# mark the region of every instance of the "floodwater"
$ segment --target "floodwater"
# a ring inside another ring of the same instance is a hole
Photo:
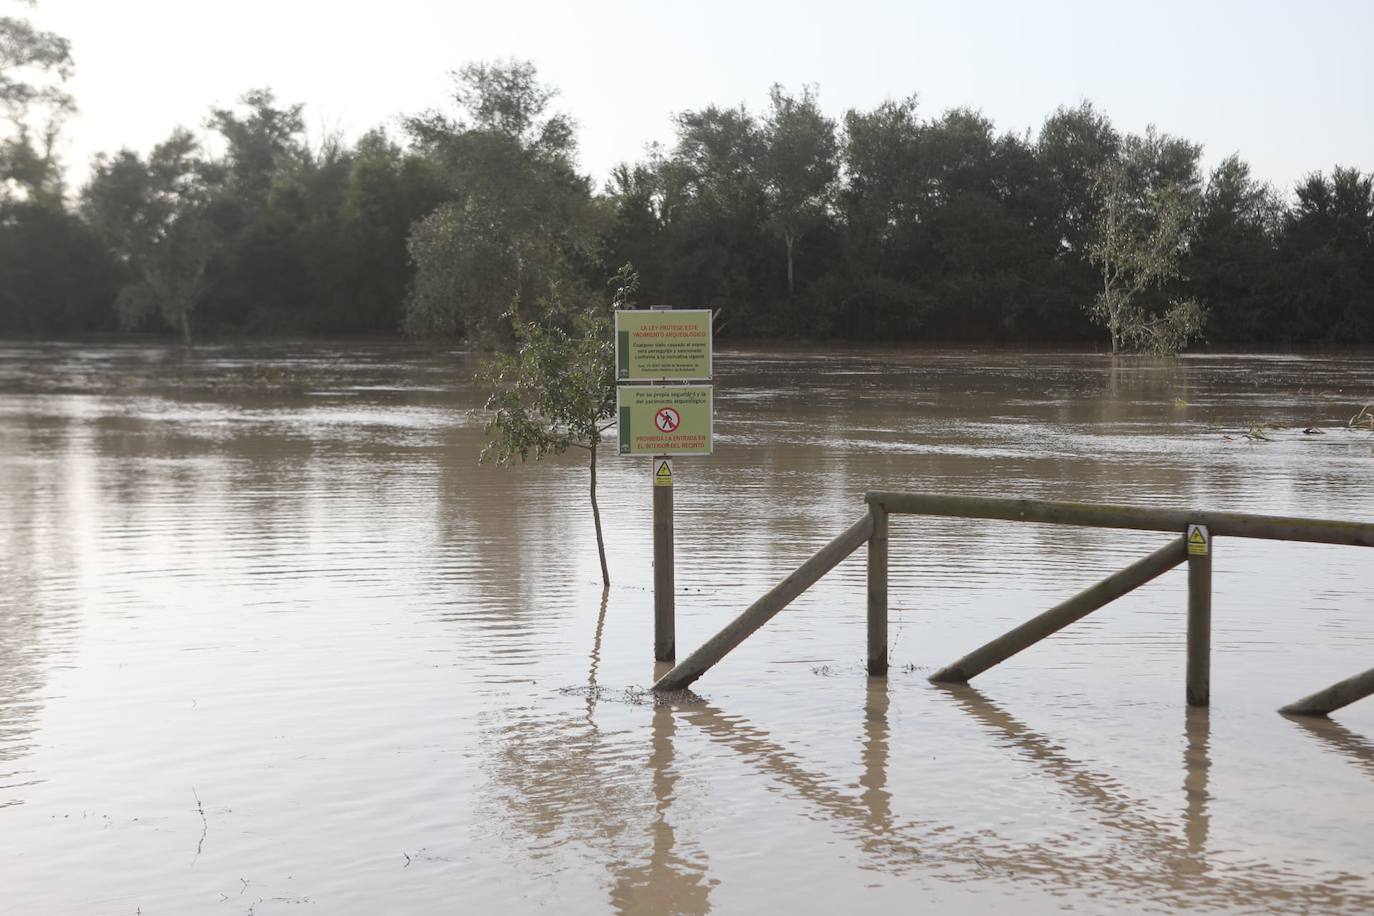
[[[1184,707],[1186,573],[1176,570],[957,690],[929,685],[927,674],[1168,540],[1163,535],[952,519],[893,517],[891,676],[866,678],[862,549],[670,705],[653,702],[650,461],[600,453],[613,588],[602,596],[581,452],[509,470],[477,465],[484,424],[470,354],[350,345],[199,349],[0,343],[0,914],[556,913],[1296,911],[1374,911],[1374,699],[1310,724],[1278,716],[1276,708],[1374,662],[1374,550],[1221,539],[1215,543],[1212,708]],[[1201,356],[1166,362],[1078,354],[989,351],[732,351],[717,355],[716,455],[675,461],[678,654],[683,657],[863,512],[864,490],[886,489],[1212,508],[1368,521],[1374,518],[1374,435],[1344,425],[1374,394],[1374,360],[1366,356]]]

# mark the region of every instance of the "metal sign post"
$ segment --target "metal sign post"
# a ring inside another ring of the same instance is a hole
[[[671,455],[710,455],[713,446],[712,313],[708,310],[676,310],[664,306],[645,310],[619,310],[615,312],[618,443],[619,455],[652,455],[654,604],[654,660],[672,662],[675,658],[675,580],[673,540],[673,472]]]

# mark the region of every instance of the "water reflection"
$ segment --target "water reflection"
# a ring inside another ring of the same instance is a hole
[[[695,843],[680,841],[671,816],[680,779],[675,746],[678,724],[674,708],[643,691],[604,691],[599,678],[610,590],[604,589],[589,654],[584,715],[578,720],[531,716],[515,710],[487,743],[496,752],[490,768],[493,788],[519,828],[531,836],[536,859],[551,854],[571,838],[596,850],[610,876],[609,901],[617,914],[657,913],[704,914],[710,911],[710,891],[717,882],[709,877],[708,859]],[[597,721],[599,707],[609,700],[619,713],[652,707],[651,724],[646,734],[608,728]],[[660,664],[660,674],[672,666]]]
[[[866,696],[863,708],[862,773],[858,781],[862,788],[861,799],[867,811],[867,821],[871,829],[880,834],[890,825],[892,793],[887,789],[887,772],[889,753],[889,730],[888,713],[890,704],[889,685],[886,678],[868,678]]]
[[[676,769],[674,741],[678,728],[673,710],[665,704],[654,708],[648,764],[651,774],[654,816],[649,828],[651,837],[648,859],[624,861],[613,867],[615,878],[610,901],[618,914],[655,914],[667,912],[695,916],[710,912],[710,892],[716,882],[708,877],[709,865],[704,855],[689,846],[680,851],[676,832],[670,818],[680,776]]]
[[[1028,727],[972,687],[945,687],[958,707],[1029,761],[1053,785],[1086,805],[1113,837],[1104,847],[1073,850],[1048,842],[1017,842],[988,829],[975,831],[924,817],[895,817],[893,807],[903,802],[919,811],[920,799],[895,799],[887,787],[889,760],[888,694],[881,681],[870,684],[865,704],[859,796],[848,794],[831,776],[811,770],[783,744],[756,726],[709,704],[676,710],[673,715],[737,754],[754,769],[792,790],[794,795],[821,810],[840,831],[856,838],[875,866],[898,876],[915,868],[960,882],[1002,875],[1040,883],[1048,889],[1073,886],[1091,892],[1108,886],[1126,896],[1183,907],[1253,905],[1259,901],[1286,901],[1301,907],[1374,906],[1374,897],[1351,892],[1347,885],[1355,876],[1337,873],[1318,881],[1291,881],[1280,868],[1237,870],[1212,867],[1205,854],[1209,829],[1209,720],[1205,709],[1185,712],[1183,772],[1185,802],[1181,832],[1168,817],[1152,815],[1149,800],[1128,794],[1112,776],[1095,771],[1063,750],[1058,742]]]
[[[53,890],[79,868],[93,884],[175,884],[150,840],[129,837],[117,859],[63,813],[120,804],[130,824],[160,810],[198,837],[185,785],[236,798],[195,869],[229,888],[250,868],[302,873],[316,851],[315,886],[345,889],[357,909],[390,893],[389,873],[354,865],[391,858],[435,810],[460,811],[464,827],[445,835],[455,867],[393,909],[441,910],[444,899],[504,891],[493,875],[534,875],[570,909],[768,908],[766,883],[717,884],[741,868],[736,854],[765,810],[792,846],[749,866],[774,886],[825,885],[856,896],[893,877],[957,899],[974,890],[1010,910],[1026,887],[1086,908],[1374,909],[1365,874],[1369,836],[1339,826],[1369,814],[1369,798],[1348,798],[1336,812],[1316,785],[1326,776],[1374,774],[1374,744],[1336,724],[1239,715],[1224,747],[1259,769],[1274,739],[1321,744],[1311,782],[1254,798],[1254,775],[1229,768],[1205,711],[1175,709],[1174,691],[1136,698],[1117,720],[1071,721],[1037,732],[1044,706],[994,703],[975,691],[943,693],[902,680],[827,680],[824,692],[740,688],[746,665],[709,684],[739,693],[659,706],[641,692],[604,689],[640,677],[648,615],[616,621],[617,602],[647,609],[647,513],[641,468],[607,458],[603,491],[618,600],[599,589],[582,464],[569,457],[510,472],[475,465],[483,433],[469,355],[381,349],[344,354],[290,345],[251,350],[0,346],[0,775],[0,860],[4,903],[27,912],[58,912]],[[1248,357],[1191,358],[1164,365],[1079,354],[851,351],[823,355],[720,353],[719,454],[687,465],[678,502],[683,628],[732,617],[859,512],[863,489],[924,489],[1346,517],[1366,516],[1371,435],[1336,428],[1357,408],[1299,393],[1374,387],[1374,362],[1357,356],[1284,362]],[[1087,582],[1147,549],[1149,536],[1072,529],[908,519],[893,548],[900,661],[926,666],[984,639],[1002,616],[1018,622],[1065,591],[1063,552],[1077,550]],[[1263,658],[1298,643],[1318,674],[1326,651],[1369,641],[1374,582],[1366,558],[1327,551],[1294,555],[1240,541],[1219,560],[1219,596],[1247,613],[1217,618],[1231,689],[1260,701],[1272,690]],[[1064,637],[1095,640],[1104,677],[1150,676],[1161,657],[1177,658],[1178,583],[1138,594],[1145,614],[1111,616]],[[862,617],[862,561],[854,561],[802,601],[781,627],[819,657],[853,641]],[[1169,750],[1135,780],[1092,756],[1093,741],[1129,735],[1142,717],[1164,718]],[[1257,422],[1313,424],[1325,417],[1329,435],[1227,443],[1218,434]],[[348,804],[368,830],[332,829],[332,807],[311,800],[322,787]],[[1299,567],[1323,584],[1315,590],[1279,573]],[[256,747],[274,775],[241,762]],[[184,693],[202,704],[179,716]]]
[[[597,618],[589,661],[586,721],[590,727],[595,727],[594,717],[599,691],[599,686],[597,677],[601,659],[603,639],[611,589],[607,585],[603,590]]]
[[[1208,838],[1210,819],[1208,808],[1210,800],[1209,781],[1212,764],[1209,753],[1210,729],[1210,710],[1206,707],[1185,706],[1184,794],[1185,798],[1184,830],[1191,862],[1196,863],[1198,872],[1207,870],[1203,854]]]
[[[1374,741],[1356,733],[1340,723],[1326,717],[1289,715],[1285,717],[1341,756],[1369,775],[1374,776]]]
[[[1211,763],[1208,754],[1209,721],[1206,710],[1188,710],[1185,721],[1184,784],[1185,798],[1183,838],[1177,835],[1168,820],[1152,817],[1148,800],[1127,793],[1116,778],[1094,770],[1069,754],[1059,742],[1029,727],[974,688],[966,685],[941,685],[961,709],[1016,750],[1019,760],[1026,760],[1053,785],[1085,805],[1131,852],[1131,857],[1160,868],[1155,878],[1170,887],[1182,887],[1186,878],[1207,872],[1204,851],[1208,828],[1207,785]],[[1036,857],[1058,872],[1065,863],[1055,863],[1052,849],[1040,849]],[[1115,852],[1113,868],[1128,864]]]

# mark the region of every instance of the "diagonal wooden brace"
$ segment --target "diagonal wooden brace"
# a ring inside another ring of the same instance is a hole
[[[874,531],[873,515],[867,513],[748,608],[742,614],[656,682],[653,691],[668,691],[686,688],[807,589],[867,541]]]
[[[1351,677],[1281,708],[1280,713],[1292,715],[1323,716],[1374,693],[1374,667],[1364,672]]]
[[[1158,577],[1186,560],[1186,538],[1181,537],[1158,550],[972,652],[930,676],[929,680],[938,683],[963,683],[1084,617],[1114,600]]]

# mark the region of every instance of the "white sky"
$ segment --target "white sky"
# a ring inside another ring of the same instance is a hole
[[[448,73],[466,61],[510,57],[533,60],[543,80],[560,89],[556,105],[578,121],[582,168],[602,180],[616,162],[641,158],[646,142],[672,140],[671,113],[716,103],[762,109],[770,83],[819,83],[822,106],[833,115],[917,92],[926,118],[958,104],[979,109],[1005,131],[1035,130],[1056,106],[1090,98],[1123,130],[1139,131],[1149,123],[1204,144],[1207,165],[1238,150],[1260,176],[1288,190],[1304,173],[1341,164],[1374,170],[1374,2],[1224,2],[1163,0],[1056,2],[886,2],[589,0],[577,2],[274,0],[43,0],[32,10],[1,0],[0,6],[72,39],[78,72],[71,86],[82,112],[70,125],[66,154],[75,181],[83,181],[91,154],[124,146],[146,149],[179,124],[199,128],[210,105],[227,105],[249,87],[271,86],[283,102],[304,102],[312,137],[338,129],[351,139],[372,126],[447,101]]]

